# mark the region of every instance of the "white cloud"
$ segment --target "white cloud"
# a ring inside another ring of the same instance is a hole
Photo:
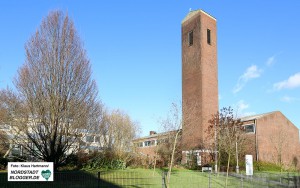
[[[270,57],[269,57],[266,63],[268,67],[269,66],[270,66],[274,64],[275,62],[275,55]]]
[[[291,102],[299,101],[300,99],[298,98],[287,96],[285,96],[281,98],[281,101],[290,103]]]
[[[275,54],[267,59],[266,64],[267,66],[271,66],[275,63],[276,63],[277,56],[281,54],[283,52],[277,52],[279,53]]]
[[[252,116],[256,114],[255,112],[245,112],[243,113],[242,113],[240,117],[243,117]]]
[[[243,89],[243,88],[247,83],[249,81],[255,78],[257,78],[261,76],[261,73],[264,71],[261,69],[257,69],[259,68],[255,65],[251,65],[253,66],[248,67],[244,74],[239,77],[238,82],[234,88],[233,91],[233,93],[236,93]]]
[[[241,100],[235,105],[236,107],[237,113],[237,117],[243,117],[253,115],[256,113],[254,112],[245,111],[251,106],[244,101],[245,100]]]
[[[242,111],[248,108],[249,108],[249,104],[246,104],[244,100],[240,100],[237,104],[237,109],[238,111]]]
[[[291,76],[286,80],[273,84],[273,88],[276,90],[288,89],[292,89],[295,88],[300,87],[300,72],[298,73],[297,73]]]

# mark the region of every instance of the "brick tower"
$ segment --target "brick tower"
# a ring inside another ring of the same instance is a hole
[[[217,43],[217,34],[216,19],[202,10],[196,10],[194,11],[190,11],[188,15],[182,20],[182,90],[183,116],[182,139],[182,146],[183,151],[196,150],[201,150],[205,149],[206,134],[206,130],[208,126],[208,122],[212,115],[218,111],[218,88]]]

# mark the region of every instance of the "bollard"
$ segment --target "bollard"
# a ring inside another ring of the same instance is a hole
[[[209,175],[209,188],[211,188],[211,173],[213,172],[210,172]]]
[[[243,188],[243,174],[241,174],[241,188]]]
[[[100,170],[98,173],[98,182],[97,185],[98,183],[98,188],[100,188]]]
[[[162,172],[162,188],[166,188],[165,179],[165,172]]]

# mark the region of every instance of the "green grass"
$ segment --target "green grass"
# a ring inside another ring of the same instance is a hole
[[[185,172],[180,172],[176,173],[176,172],[172,173],[170,181],[170,185],[172,188],[191,187],[211,187],[218,188],[225,187],[226,177],[222,175],[217,176],[219,175],[204,172],[204,173],[197,171],[189,171]],[[241,182],[239,178],[232,177],[228,177],[228,184],[227,182],[228,187],[239,187],[241,186]],[[245,185],[249,184],[250,183],[245,183]]]
[[[162,173],[167,171],[164,169],[157,169],[154,173],[153,169],[127,169],[125,170],[101,171],[100,178],[112,184],[122,187],[145,187],[162,188]],[[207,187],[211,186],[217,188],[225,187],[225,182],[226,178],[222,175],[218,176],[213,174],[181,169],[174,169],[172,172],[169,184],[171,188],[180,188]],[[241,183],[240,179],[232,177],[228,177],[228,187],[240,187]],[[244,187],[250,187],[251,184],[244,182]],[[93,173],[97,171],[96,170],[91,170],[87,172]]]
[[[117,170],[101,171],[100,174],[100,179],[105,181],[104,182],[104,183],[101,182],[100,187],[105,187],[106,183],[105,182],[106,182],[122,187],[146,187],[161,188],[162,186],[162,179],[161,170],[157,170],[154,172],[153,170],[143,169],[126,169],[124,170]],[[89,170],[91,171],[86,171],[93,174],[98,170]]]
[[[122,187],[139,187],[162,188],[162,174],[166,172],[166,169],[156,169],[155,173],[152,169],[135,169],[115,170],[103,171],[94,169],[92,170],[73,171],[65,172],[59,172],[54,178],[55,182],[7,182],[7,173],[0,173],[0,187],[8,187],[29,188],[40,187],[47,188],[45,187],[66,188],[70,187],[81,188],[98,187],[113,187],[117,188]],[[174,169],[171,174],[170,185],[171,188],[180,188],[207,187],[220,188],[225,187],[225,183],[226,177],[223,175],[217,175],[203,172],[180,169]],[[271,181],[277,181],[280,174],[272,172],[274,173],[255,173],[254,178],[245,178],[242,180],[238,177],[228,177],[228,187],[251,187],[274,187],[278,186]],[[271,180],[265,181],[264,177],[269,177]],[[100,171],[100,179],[98,182],[98,171]]]
[[[152,169],[128,169],[124,170],[106,171],[101,172],[101,179],[121,187],[162,187],[162,172],[166,172],[166,169],[158,169],[154,174]],[[220,188],[225,187],[226,176],[222,175],[218,175],[207,173],[203,173],[198,171],[194,171],[181,169],[174,169],[172,172],[169,184],[171,188],[178,188],[209,187]],[[278,187],[275,181],[279,182],[279,174],[273,173],[275,174],[258,174],[252,178],[249,177],[242,179],[239,177],[235,177],[229,176],[228,179],[227,187]],[[263,177],[269,177],[270,179],[268,181]]]

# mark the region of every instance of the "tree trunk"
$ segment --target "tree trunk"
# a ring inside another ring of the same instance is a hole
[[[177,140],[180,130],[178,130],[175,137],[174,142],[173,148],[172,151],[171,159],[169,168],[167,178],[167,187],[169,187],[171,173],[173,164],[174,157],[176,148]]]
[[[221,164],[221,159],[220,161],[221,157],[221,152],[219,150],[218,155],[218,173],[217,171],[219,177],[220,168]]]
[[[226,178],[225,187],[227,188],[228,179],[229,171],[229,167],[231,155],[230,151],[229,154],[227,166],[227,171]]]
[[[157,154],[157,148],[155,153],[154,160],[154,165],[153,169],[154,167],[153,172],[153,176],[154,176],[156,168]],[[158,147],[157,145],[156,147]]]

